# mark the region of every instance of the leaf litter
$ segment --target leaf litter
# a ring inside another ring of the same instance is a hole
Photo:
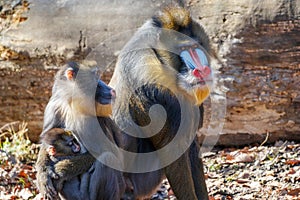
[[[223,148],[217,147],[210,152],[203,154],[203,158],[206,181],[209,194],[211,200],[229,200],[234,199],[238,200],[251,199],[277,199],[292,200],[300,199],[300,143],[279,141],[272,145],[261,146],[249,146],[242,148]],[[34,167],[39,149],[39,145],[32,143],[28,140],[27,133],[26,123],[22,123],[17,131],[15,131],[7,125],[0,129],[0,199],[7,199],[11,200],[16,199],[40,199],[38,190],[36,186],[36,171]],[[176,199],[170,185],[167,180],[164,180],[158,189],[156,194],[152,196],[151,200],[162,200],[167,199],[172,200]]]

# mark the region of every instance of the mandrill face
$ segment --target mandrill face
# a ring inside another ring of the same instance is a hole
[[[212,83],[212,71],[210,65],[209,55],[204,47],[201,46],[198,42],[204,39],[200,39],[194,34],[190,25],[177,30],[164,29],[160,29],[156,32],[159,32],[159,42],[157,46],[160,59],[165,64],[175,70],[177,86],[182,90],[186,92],[192,99],[196,105],[200,105],[209,95],[209,87]]]
[[[209,89],[208,85],[212,83],[212,71],[209,65],[209,62],[204,49],[200,47],[201,46],[195,43],[193,44],[185,44],[179,46],[179,56],[182,62],[182,63],[178,70],[178,83],[179,87],[187,91],[190,95],[194,97],[195,103],[196,105],[200,105],[209,95]]]

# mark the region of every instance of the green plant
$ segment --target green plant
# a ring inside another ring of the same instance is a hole
[[[28,123],[22,122],[24,123],[20,123],[17,131],[15,131],[15,128],[11,125],[6,125],[3,129],[3,126],[0,130],[1,130],[0,135],[0,149],[1,151],[6,153],[6,154],[14,156],[15,159],[22,161],[29,161],[34,159],[35,155],[32,143],[31,142],[28,138],[27,131],[28,133],[27,124]]]

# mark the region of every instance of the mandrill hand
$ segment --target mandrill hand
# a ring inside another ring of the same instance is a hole
[[[58,178],[58,175],[54,172],[52,168],[49,164],[49,158],[47,152],[46,147],[42,146],[39,153],[36,165],[37,175],[36,174],[37,180],[37,186],[40,192],[41,196],[45,199],[49,199],[51,200],[58,199],[58,193],[53,183],[53,177],[54,179]]]
[[[43,197],[44,198],[50,200],[54,200],[59,199],[58,194],[58,193],[55,188],[53,184],[52,179],[54,175],[54,171],[48,168],[44,168],[47,169],[42,173],[41,172],[39,177],[38,175],[38,188],[40,188],[40,192]],[[58,177],[56,174],[55,177]]]

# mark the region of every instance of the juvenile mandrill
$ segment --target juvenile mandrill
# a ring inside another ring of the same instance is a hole
[[[66,131],[60,128],[53,128],[46,132],[41,139],[42,146],[39,155],[39,160],[43,160],[46,162],[46,166],[52,174],[52,178],[53,177],[57,179],[52,179],[53,184],[57,192],[62,192],[63,185],[65,181],[69,181],[73,178],[79,175],[83,174],[89,170],[94,162],[95,162],[95,158],[87,152],[81,152],[81,147],[79,143],[75,138],[71,131]],[[86,189],[86,193],[85,191],[78,195],[84,198],[84,195],[88,194]],[[76,162],[76,165],[71,164]],[[89,187],[86,184],[86,188]]]
[[[113,117],[119,127],[129,134],[125,140],[128,151],[135,152],[143,156],[138,156],[133,160],[125,159],[125,166],[132,166],[125,175],[130,179],[134,189],[135,198],[147,197],[157,186],[165,175],[169,181],[177,199],[181,200],[208,199],[208,195],[204,176],[202,160],[199,156],[199,145],[196,138],[196,130],[202,126],[203,112],[202,103],[209,94],[207,83],[212,81],[212,74],[209,55],[213,55],[209,45],[209,40],[203,29],[191,18],[190,14],[186,9],[174,6],[165,9],[144,24],[127,44],[120,53],[112,79],[109,85],[115,89],[117,96],[113,108]],[[163,107],[164,111],[152,112],[150,108],[158,104]],[[146,156],[151,153],[157,153],[155,158]],[[160,122],[165,122],[161,127]]]

